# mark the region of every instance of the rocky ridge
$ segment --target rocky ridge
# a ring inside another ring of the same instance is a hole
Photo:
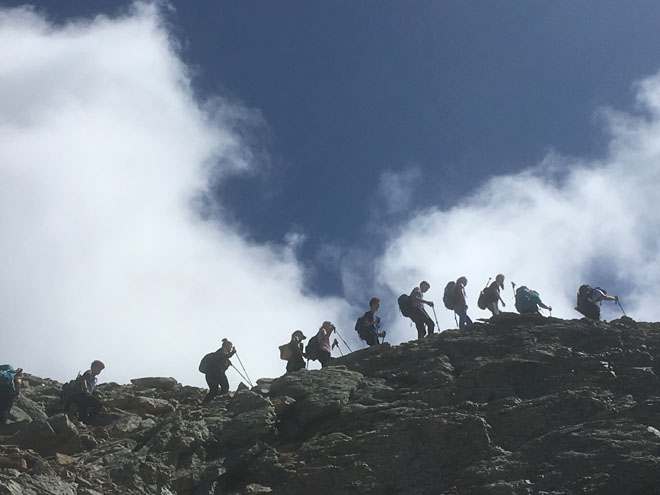
[[[0,427],[0,495],[193,494],[402,494],[476,494],[655,493],[660,483],[660,324],[637,323],[626,317],[609,323],[504,314],[486,322],[393,347],[386,344],[354,352],[317,371],[304,370],[274,379],[261,379],[253,389],[243,387],[205,407],[199,406],[205,390],[182,385],[172,378],[140,378],[128,385],[100,384],[98,393],[107,408],[94,426],[83,425],[64,416],[57,401],[61,383],[28,375],[23,393],[12,412],[12,422]]]

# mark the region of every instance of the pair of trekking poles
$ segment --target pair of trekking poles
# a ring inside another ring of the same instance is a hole
[[[244,381],[248,383],[251,387],[255,387],[250,379],[248,374],[237,352],[235,354],[243,371],[243,373],[231,363],[230,364]]]

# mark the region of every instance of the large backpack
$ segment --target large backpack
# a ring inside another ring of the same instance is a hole
[[[309,341],[306,348],[306,355],[308,359],[313,360],[318,360],[320,348],[319,349],[318,336],[314,335]]]
[[[356,320],[355,327],[355,331],[359,334],[363,331],[364,325],[364,315],[363,315]]]
[[[536,298],[533,292],[525,286],[521,286],[516,290],[515,297],[515,306],[517,311],[522,314],[525,313],[533,313],[538,311],[538,307]]]
[[[477,304],[480,309],[485,310],[492,301],[490,300],[491,298],[488,290],[486,289],[485,289],[481,291],[477,301]]]
[[[450,281],[446,286],[444,290],[443,297],[443,302],[446,308],[450,310],[454,310],[459,300],[459,296],[458,289],[456,282]]]
[[[212,352],[205,355],[200,362],[199,366],[198,370],[202,373],[207,374],[211,369],[215,356],[215,352]]]
[[[0,385],[9,385],[13,390],[14,386],[14,380],[15,372],[14,368],[10,365],[0,365]]]
[[[83,389],[83,375],[79,372],[76,378],[64,384],[61,391],[60,398],[60,403],[64,405],[66,410],[73,399],[77,396],[82,393]]]
[[[600,319],[600,307],[591,300],[594,290],[593,288],[585,284],[580,286],[577,295],[577,299],[576,310],[588,318]]]
[[[290,345],[290,343],[288,343],[279,346],[280,355],[280,359],[286,361],[290,360],[293,355]]]
[[[409,294],[403,294],[398,297],[397,301],[401,314],[405,317],[410,317],[412,313],[412,309],[413,309],[411,300]]]

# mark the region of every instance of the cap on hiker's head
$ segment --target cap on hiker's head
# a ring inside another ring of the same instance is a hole
[[[306,337],[301,330],[297,330],[293,332],[292,337],[293,338],[297,337],[301,340],[307,339],[306,338]]]

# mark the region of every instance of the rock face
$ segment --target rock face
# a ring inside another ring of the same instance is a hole
[[[56,402],[61,384],[32,376],[14,410],[11,424],[0,427],[0,495],[39,494],[288,494],[475,494],[658,493],[660,476],[660,324],[637,323],[627,318],[605,323],[503,314],[484,323],[392,347],[386,344],[358,351],[332,362],[333,366],[319,371],[302,371],[273,379],[261,379],[255,387],[222,397],[207,407],[199,406],[205,390],[183,386],[171,378],[141,378],[129,385],[105,384],[98,387],[106,408],[94,426],[83,425],[61,413]]]

